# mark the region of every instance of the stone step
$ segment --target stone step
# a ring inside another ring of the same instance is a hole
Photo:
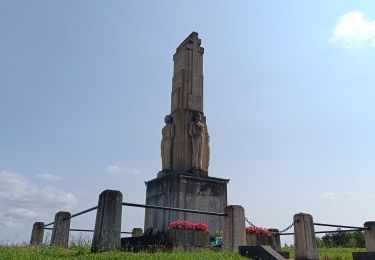
[[[352,256],[353,260],[374,260],[375,258],[375,252],[352,252]]]
[[[240,255],[255,260],[284,260],[286,259],[269,246],[265,245],[261,245],[259,246],[239,246],[239,251]]]

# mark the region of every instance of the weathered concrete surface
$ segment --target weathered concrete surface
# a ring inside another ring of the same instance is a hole
[[[370,229],[365,229],[364,232],[365,242],[367,251],[370,252],[375,252],[375,221],[364,222],[364,227]]]
[[[44,223],[42,222],[35,222],[33,225],[33,227],[31,235],[30,244],[33,245],[40,245],[43,243],[44,231]]]
[[[224,213],[228,215],[224,217],[223,237],[222,248],[223,250],[230,251],[238,252],[240,246],[246,246],[247,244],[246,240],[245,219],[245,215],[244,208],[241,206],[235,205],[231,205],[224,208]]]
[[[105,190],[100,194],[99,199],[94,232],[91,251],[96,252],[107,251],[115,249],[120,248],[121,244],[121,228],[122,206],[123,197],[121,191],[109,190]]]
[[[200,112],[203,112],[203,58],[204,48],[201,47],[201,40],[196,32],[192,32],[179,46],[176,50],[176,52],[173,57],[174,62],[173,83],[171,108],[171,112],[181,109],[182,110],[188,109]]]
[[[295,256],[295,260],[319,260],[317,245],[315,235],[313,220],[312,216],[308,214],[302,213],[294,215],[294,222],[295,222],[294,226]]]
[[[172,241],[173,245],[174,248],[179,249],[177,248],[182,248],[189,251],[194,250],[199,247],[200,248],[205,247],[210,248],[210,243],[209,236],[208,232],[200,231],[189,230],[179,229],[172,229],[168,231],[168,236],[171,241]]]
[[[280,238],[279,231],[278,229],[269,229],[269,230],[272,234],[270,241],[270,245],[273,249],[277,251],[281,250],[281,242]]]
[[[225,206],[227,206],[227,186],[228,180],[210,177],[201,177],[190,174],[172,173],[166,174],[162,177],[146,182],[146,204],[151,205],[164,206],[188,209],[216,212],[223,212]],[[211,237],[215,237],[216,231],[223,230],[223,217],[171,211],[152,209],[146,209],[145,216],[145,224],[144,228],[145,232],[149,228],[153,228],[154,234],[158,231],[161,233],[166,233],[168,229],[168,224],[177,220],[185,220],[193,222],[203,222],[209,226],[209,232]]]
[[[133,228],[132,231],[132,237],[136,237],[141,236],[143,235],[143,231],[142,228]]]
[[[72,215],[68,212],[57,212],[55,216],[53,229],[51,239],[51,245],[53,246],[64,247],[68,247],[69,236],[70,222],[70,218],[68,218]]]
[[[198,33],[193,32],[179,45],[173,57],[174,63],[174,68],[172,84],[171,107],[170,122],[165,125],[168,127],[163,129],[173,129],[173,137],[169,138],[167,133],[163,133],[162,154],[163,163],[162,170],[168,170],[174,172],[187,172],[198,173],[207,175],[210,155],[209,144],[209,136],[206,121],[203,110],[203,57],[204,49],[200,46],[202,41],[198,37]],[[199,149],[199,163],[193,164],[193,143],[194,139],[189,132],[191,124],[196,116],[198,113],[202,118],[203,131],[201,133],[201,139],[198,143],[202,150]],[[168,148],[171,142],[171,149]],[[193,169],[194,167],[199,169]]]

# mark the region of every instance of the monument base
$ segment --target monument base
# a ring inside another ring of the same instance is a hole
[[[186,173],[182,173],[168,172],[170,173],[159,174],[159,177],[146,182],[146,205],[153,205],[215,212],[223,212],[226,205],[227,207],[227,187],[228,179],[224,179]],[[168,229],[168,224],[174,221],[183,220],[194,222],[199,222],[207,224],[209,228],[210,236],[214,237],[218,231],[222,231],[223,227],[223,216],[217,216],[155,209],[146,209],[145,214],[145,223],[144,230],[152,229],[154,234],[158,233],[165,234]]]

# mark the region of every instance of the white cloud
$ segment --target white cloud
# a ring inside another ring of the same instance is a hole
[[[7,228],[22,228],[24,227],[23,222],[24,224],[24,220],[30,220],[41,219],[49,216],[46,214],[38,210],[32,210],[24,208],[13,208],[3,213],[0,212],[0,227]]]
[[[0,232],[4,233],[10,232],[15,229],[21,230],[25,224],[30,225],[30,222],[35,221],[40,221],[45,218],[53,218],[54,211],[61,210],[67,210],[73,208],[77,203],[76,197],[71,193],[65,192],[54,187],[40,187],[31,182],[26,178],[13,172],[5,171],[0,171]]]
[[[356,11],[352,12],[349,12],[343,15],[339,20],[335,27],[329,40],[330,42],[338,44],[347,49],[353,50],[368,47],[375,47],[375,20],[370,21],[366,20],[363,13]]]
[[[344,194],[346,198],[354,198],[356,194],[354,193],[356,192],[349,191],[349,190],[344,193]]]
[[[2,213],[0,211],[0,228],[10,228],[14,229],[15,228],[23,228],[23,226],[22,222],[16,219],[14,219],[10,217],[6,216]]]
[[[42,179],[50,181],[56,181],[61,180],[63,179],[59,176],[53,175],[46,173],[42,174],[35,175],[37,176],[35,177]]]
[[[12,208],[3,214],[3,216],[15,219],[32,219],[41,218],[46,216],[47,215],[39,211],[22,208]]]
[[[326,192],[322,194],[321,193],[320,197],[325,200],[330,201],[334,201],[336,196],[336,194],[331,192]]]
[[[76,205],[77,201],[76,197],[72,193],[68,193],[51,186],[43,187],[39,187],[29,181],[29,180],[22,176],[8,171],[0,171],[0,203],[4,205],[19,207],[48,208],[70,209]]]
[[[121,176],[136,175],[140,174],[139,170],[135,168],[131,168],[123,167],[116,165],[110,165],[106,167],[105,171],[110,174],[117,176]]]

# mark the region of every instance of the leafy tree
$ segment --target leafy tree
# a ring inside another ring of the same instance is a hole
[[[317,237],[317,243],[318,247],[327,247],[325,248],[339,247],[346,248],[351,247],[364,248],[365,246],[365,242],[363,232],[359,231],[354,231],[356,232],[339,232],[331,233],[327,234],[322,237],[321,238]]]

